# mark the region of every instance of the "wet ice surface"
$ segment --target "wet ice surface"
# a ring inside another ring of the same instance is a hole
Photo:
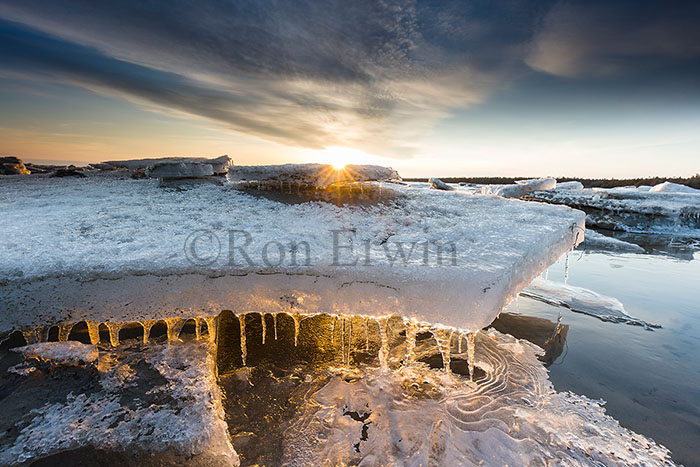
[[[302,322],[298,347],[293,347],[293,325],[288,318],[280,327],[277,341],[269,335],[263,346],[258,314],[246,319],[247,345],[248,367],[240,366],[240,339],[235,338],[222,345],[231,352],[219,357],[232,365],[220,375],[230,433],[243,465],[261,464],[314,465],[326,462],[332,465],[482,465],[577,465],[597,463],[604,465],[670,465],[669,452],[644,437],[624,429],[613,419],[605,415],[601,404],[573,394],[555,392],[537,355],[542,352],[530,344],[492,330],[479,332],[470,347],[465,336],[460,343],[454,333],[450,342],[452,374],[441,369],[443,360],[435,335],[426,328],[418,331],[411,359],[407,353],[407,329],[402,320],[394,317],[386,322],[388,349],[387,368],[382,369],[376,356],[381,345],[380,326],[370,326],[367,340],[360,318],[354,318],[351,335],[343,335],[334,326],[335,343],[330,342],[331,319],[319,315]],[[474,352],[473,378],[469,376],[468,353]],[[230,319],[231,336],[237,336],[237,319]]]
[[[120,459],[121,465],[177,464],[180,459],[191,459],[191,465],[232,465],[238,460],[227,437],[219,393],[213,371],[213,363],[208,344],[190,343],[145,346],[132,341],[117,349],[98,349],[91,345],[71,341],[42,343],[16,349],[25,359],[24,366],[32,365],[33,371],[23,374],[4,374],[0,380],[2,403],[5,408],[0,439],[0,465],[15,465],[53,457],[58,464],[74,464],[80,456],[70,452],[88,449],[99,450],[93,459],[82,459],[82,465],[114,464],[110,461],[102,461],[103,457]]]

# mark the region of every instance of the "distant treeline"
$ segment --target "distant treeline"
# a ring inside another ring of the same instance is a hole
[[[558,182],[575,181],[579,181],[587,188],[595,187],[608,188],[633,185],[638,186],[644,185],[653,186],[668,181],[685,185],[693,188],[700,189],[700,174],[696,174],[688,178],[664,178],[660,177],[644,178],[620,179],[591,179],[581,178],[559,177],[556,178]],[[513,184],[517,180],[524,180],[530,178],[539,178],[537,177],[517,177],[513,178],[505,177],[448,177],[439,179],[447,183],[458,183],[463,182],[475,184]],[[405,181],[427,182],[428,178],[404,178]]]

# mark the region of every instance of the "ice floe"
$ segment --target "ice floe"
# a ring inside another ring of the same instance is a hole
[[[221,310],[313,313],[332,312],[373,316],[392,314],[474,330],[486,326],[525,285],[583,239],[584,213],[564,207],[500,199],[458,191],[444,192],[393,184],[391,201],[368,206],[339,206],[318,202],[294,204],[275,201],[236,190],[233,186],[198,186],[185,190],[159,187],[157,181],[122,179],[104,174],[80,179],[12,179],[0,185],[0,204],[3,214],[0,237],[4,258],[0,266],[0,287],[5,315],[0,333],[33,326],[82,321],[118,323],[159,319],[216,316]],[[376,182],[367,182],[380,191],[386,189]]]
[[[643,253],[646,251],[641,246],[612,237],[604,235],[589,228],[586,232],[586,237],[583,246],[587,248],[637,253]]]
[[[538,277],[521,292],[521,296],[532,298],[552,305],[565,307],[577,312],[595,317],[603,321],[641,326],[649,329],[661,327],[656,324],[651,324],[627,314],[623,305],[620,301],[613,297],[602,295],[588,289],[551,281]]]

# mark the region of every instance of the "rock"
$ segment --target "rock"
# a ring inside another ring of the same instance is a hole
[[[0,174],[7,175],[26,175],[31,173],[25,166],[23,162],[19,158],[11,156],[5,157],[0,157]]]
[[[184,179],[211,176],[215,174],[212,164],[205,164],[194,162],[161,162],[149,167],[146,171],[146,175],[151,178],[168,179]]]
[[[80,170],[73,168],[58,168],[50,177],[85,177],[86,175]]]
[[[448,185],[444,182],[441,180],[437,178],[430,178],[429,181],[431,188],[436,189],[450,191],[454,189],[454,188]]]

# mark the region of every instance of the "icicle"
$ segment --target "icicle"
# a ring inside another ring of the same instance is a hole
[[[208,316],[203,318],[207,324],[208,340],[212,343],[214,343],[216,339],[216,316]]]
[[[363,323],[365,339],[365,351],[369,351],[369,346],[368,327],[368,319],[367,317],[363,317]]]
[[[381,339],[381,345],[378,356],[380,363],[380,368],[383,370],[388,370],[388,355],[389,351],[388,334],[387,336],[388,328],[388,318],[384,318],[382,319],[378,319],[377,322],[379,326],[380,335]]]
[[[476,332],[467,334],[467,347],[469,375],[471,381],[474,380],[473,376],[474,370],[475,348],[475,340],[474,342]]]
[[[463,337],[461,333],[462,332],[458,332],[458,354],[461,354],[462,352],[462,341]]]
[[[178,341],[180,332],[185,323],[185,320],[181,318],[167,318],[163,321],[165,321],[167,329],[167,337],[168,341]]]
[[[262,332],[262,342],[263,346],[265,344],[266,336],[266,328],[265,315],[264,313],[260,313],[261,318]]]
[[[245,368],[246,364],[247,351],[246,342],[245,319],[245,314],[240,314],[238,315],[240,326],[240,342],[241,352],[242,364]]]
[[[436,342],[442,357],[443,367],[446,372],[450,372],[450,362],[451,364],[450,349],[451,339],[454,331],[451,329],[433,328],[430,330]]]
[[[94,321],[86,321],[86,323],[91,344],[96,345],[100,343],[99,328],[99,323]]]
[[[38,329],[32,329],[28,330],[23,330],[21,331],[27,345],[29,345],[37,343],[38,339]]]
[[[569,253],[567,250],[565,258],[564,283],[566,285],[567,285],[569,272]]]
[[[292,313],[291,316],[293,318],[294,322],[294,343],[295,347],[296,347],[298,343],[298,339],[300,324],[301,318],[300,314],[296,313]]]
[[[348,366],[350,364],[351,348],[352,322],[352,319],[348,317],[348,325],[347,346],[347,362]]]
[[[40,342],[48,342],[49,336],[50,326],[38,326],[35,331],[37,336],[37,341]]]
[[[195,339],[200,341],[201,337],[201,323],[202,319],[199,317],[194,317],[193,319],[195,322]]]
[[[404,359],[406,364],[412,361],[415,357],[416,335],[419,327],[415,320],[405,320],[404,322],[406,326],[406,350]]]
[[[344,364],[345,362],[344,339],[345,323],[345,319],[341,317],[339,317],[340,323],[340,347],[341,357]]]
[[[63,342],[67,341],[71,331],[73,327],[73,323],[62,323],[58,325],[58,338],[59,342]]]
[[[277,340],[277,313],[273,313],[274,334],[274,339]]]
[[[112,347],[117,347],[119,344],[119,332],[123,326],[123,323],[105,322],[105,326],[108,328],[110,341]]]
[[[547,268],[545,272],[545,280],[548,280],[549,270],[549,268]]]
[[[149,342],[151,328],[155,325],[157,321],[155,320],[147,320],[143,321],[139,321],[143,329],[143,344],[148,344],[148,340]]]
[[[331,343],[334,343],[334,333],[335,319],[335,315],[331,315],[330,331],[331,337]]]

